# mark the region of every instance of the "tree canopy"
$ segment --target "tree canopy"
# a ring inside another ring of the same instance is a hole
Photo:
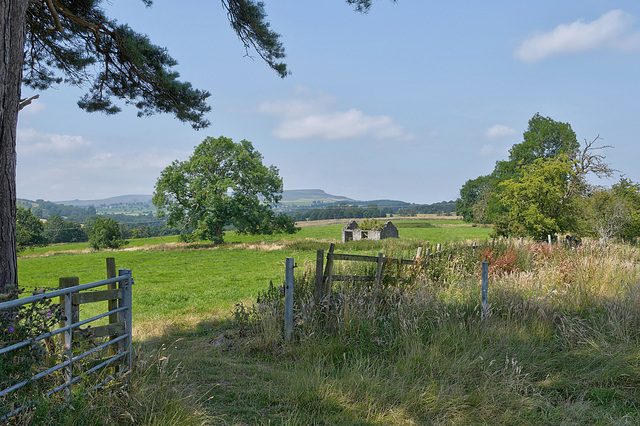
[[[210,95],[208,91],[193,88],[190,83],[179,80],[180,74],[174,69],[177,64],[166,49],[153,44],[148,37],[107,16],[101,8],[102,0],[49,0],[40,2],[30,2],[26,12],[26,37],[23,70],[23,84],[41,91],[61,82],[90,88],[77,104],[88,112],[100,111],[111,115],[122,110],[112,100],[119,99],[137,108],[139,117],[157,113],[170,113],[180,120],[189,123],[197,130],[206,127],[211,123],[204,117],[211,107],[205,102]],[[289,73],[283,60],[285,53],[279,34],[270,29],[263,2],[251,0],[221,0],[231,26],[247,49],[253,48],[261,58],[283,78]],[[152,0],[140,0],[150,7]]]
[[[89,229],[88,234],[90,247],[96,250],[107,248],[116,249],[128,244],[128,241],[123,239],[119,224],[112,218],[105,218],[98,216],[88,225]]]
[[[552,158],[563,154],[572,159],[576,158],[580,145],[569,123],[560,122],[536,113],[529,121],[521,143],[513,145],[509,152],[509,159],[497,161],[492,174],[468,180],[460,190],[460,196],[456,202],[456,209],[458,214],[463,216],[465,221],[486,223],[491,222],[505,213],[505,207],[500,201],[502,188],[499,183],[509,179],[519,179],[523,173],[523,167],[533,164],[537,159]]]
[[[162,171],[156,185],[153,201],[157,208],[159,217],[167,217],[168,226],[181,226],[184,233],[194,238],[222,242],[226,225],[233,225],[240,233],[259,234],[271,234],[275,232],[295,232],[296,229],[290,217],[284,214],[276,215],[270,207],[280,201],[283,186],[276,167],[262,165],[262,155],[254,149],[250,141],[243,140],[238,143],[222,136],[218,138],[207,137],[196,149],[194,153],[186,162],[175,161]]]
[[[622,198],[613,192],[609,194],[588,183],[587,176],[612,177],[615,171],[605,161],[601,150],[610,146],[594,146],[599,136],[581,146],[569,123],[559,122],[536,113],[529,121],[527,130],[523,133],[523,142],[512,146],[508,160],[497,161],[492,174],[468,180],[460,190],[460,197],[456,202],[457,213],[464,216],[465,221],[473,222],[494,223],[494,235],[507,236],[516,235],[540,238],[565,232],[598,233],[612,234],[608,227],[615,221],[616,232],[631,228],[619,220],[613,220],[622,216],[623,206]]]
[[[495,224],[495,234],[500,235],[528,235],[542,240],[548,235],[554,235],[574,230],[576,226],[576,217],[575,198],[567,195],[569,183],[572,178],[573,171],[571,163],[566,155],[547,158],[537,158],[534,163],[523,167],[523,176],[519,179],[509,179],[500,183],[501,191],[500,200],[506,208],[507,213],[499,217]]]
[[[20,251],[29,248],[48,245],[48,241],[44,234],[44,228],[42,222],[34,215],[32,213],[31,209],[27,209],[18,205],[17,210],[16,230],[17,246],[17,250]]]

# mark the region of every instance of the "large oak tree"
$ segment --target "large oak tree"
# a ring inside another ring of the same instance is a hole
[[[276,215],[270,207],[280,201],[283,188],[283,183],[275,166],[265,166],[262,162],[263,156],[254,149],[250,141],[243,140],[237,144],[225,137],[213,138],[207,137],[195,150],[193,155],[186,161],[175,161],[162,171],[154,193],[153,202],[158,209],[159,217],[168,216],[167,225],[181,227],[181,235],[188,239],[192,238],[222,242],[224,235],[224,226],[233,225],[239,233],[257,234],[292,233],[297,231],[290,217],[284,214]]]
[[[5,291],[6,284],[17,284],[16,244],[16,134],[18,111],[33,99],[21,99],[21,85],[43,90],[60,83],[88,86],[89,90],[77,104],[88,112],[99,111],[111,114],[121,111],[112,99],[120,100],[137,108],[139,117],[161,112],[169,113],[199,130],[209,124],[204,115],[211,109],[206,103],[209,93],[192,87],[188,82],[180,81],[178,73],[174,69],[176,62],[165,49],[152,44],[148,37],[108,17],[100,7],[102,0],[0,0],[0,293]],[[269,27],[263,2],[254,0],[221,0],[231,25],[248,52],[253,51],[283,78],[289,73],[283,61],[285,54],[279,35]],[[371,5],[371,0],[345,0],[358,11],[366,12]],[[140,0],[150,7],[153,0]]]

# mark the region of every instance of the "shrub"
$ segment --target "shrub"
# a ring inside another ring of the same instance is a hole
[[[359,224],[359,228],[363,230],[380,230],[384,227],[384,223],[382,221],[378,221],[377,219],[372,218],[370,219],[366,219],[361,223]]]
[[[121,231],[118,222],[111,218],[105,219],[106,218],[97,217],[92,224],[89,233],[89,243],[90,247],[96,250],[107,248],[116,249],[128,244],[128,241],[122,239]]]

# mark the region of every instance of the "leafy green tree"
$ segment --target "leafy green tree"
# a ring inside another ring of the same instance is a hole
[[[485,218],[484,210],[475,211],[477,206],[486,205],[486,203],[481,203],[482,200],[487,198],[492,193],[491,186],[492,178],[490,174],[486,176],[481,176],[475,179],[471,179],[466,182],[460,190],[460,196],[456,201],[456,214],[462,216],[465,222],[483,222]]]
[[[513,235],[526,236],[543,239],[548,235],[553,235],[566,232],[576,228],[578,215],[576,197],[569,192],[570,183],[574,176],[573,164],[565,154],[557,157],[536,159],[532,165],[523,166],[523,176],[519,179],[509,179],[500,183],[501,202],[507,209],[507,213],[499,218],[495,223],[494,232],[498,235],[509,236]]]
[[[273,166],[267,167],[262,164],[262,155],[246,140],[236,143],[225,137],[214,138],[208,137],[195,150],[194,154],[186,161],[180,162],[176,161],[162,171],[156,185],[153,202],[158,209],[159,218],[167,217],[167,225],[172,226],[182,226],[183,232],[191,234],[193,238],[222,242],[224,234],[223,230],[226,225],[233,225],[240,233],[259,234],[270,234],[276,232],[294,233],[296,229],[293,222],[289,216],[282,214],[276,216],[270,206],[281,200],[282,180],[279,176],[277,168]]]
[[[109,248],[116,249],[128,244],[128,241],[122,239],[122,236],[119,224],[114,218],[108,218],[96,217],[90,225],[89,236],[89,244],[92,249],[99,250],[105,248]]]
[[[132,230],[132,234],[133,238],[147,238],[151,236],[149,227],[145,225],[140,225],[142,226],[137,227]]]
[[[45,236],[49,239],[50,243],[66,243],[87,241],[88,237],[84,230],[82,229],[82,225],[76,222],[64,220],[58,213],[49,217],[44,226]]]
[[[42,223],[36,216],[32,214],[31,209],[26,209],[18,205],[17,209],[16,222],[16,229],[17,249],[19,252],[28,248],[33,248],[39,246],[46,246],[48,241],[44,234],[44,228]]]
[[[607,240],[616,237],[622,237],[625,232],[633,220],[633,212],[628,201],[623,197],[619,195],[612,189],[603,189],[594,192],[585,198],[585,217],[588,227],[593,231],[601,238]]]
[[[464,216],[465,221],[497,223],[500,230],[508,228],[503,224],[507,218],[508,206],[502,201],[506,199],[504,192],[506,186],[500,184],[506,181],[517,182],[524,176],[524,171],[541,159],[545,160],[563,157],[571,166],[572,172],[564,190],[566,199],[584,195],[591,190],[586,178],[587,174],[594,174],[599,177],[612,177],[614,170],[606,164],[600,150],[611,146],[594,147],[594,144],[599,138],[586,142],[582,150],[569,123],[560,122],[536,113],[529,121],[527,130],[523,134],[523,141],[511,148],[508,160],[498,161],[492,173],[466,182],[460,192],[460,197],[456,202],[457,213]]]
[[[509,179],[517,179],[522,176],[523,167],[534,163],[537,158],[551,158],[563,154],[572,159],[577,156],[579,145],[575,134],[568,123],[562,123],[536,113],[529,121],[527,129],[523,134],[523,142],[514,145],[510,150],[508,160],[497,161],[493,172],[489,175],[469,180],[464,184],[460,191],[460,196],[456,201],[456,211],[458,215],[462,215],[465,221],[472,222],[494,222],[496,218],[504,215],[506,208],[500,201],[502,188],[499,183]]]
[[[523,135],[523,142],[515,145],[510,149],[508,161],[498,161],[493,174],[499,179],[504,178],[511,178],[520,175],[522,166],[531,165],[538,158],[553,158],[563,154],[572,159],[576,159],[580,145],[569,123],[563,123],[537,113],[529,120],[527,129]]]
[[[613,185],[611,190],[615,196],[621,199],[628,209],[628,219],[624,227],[621,231],[618,236],[628,241],[640,236],[640,183],[636,183],[626,178],[622,177],[619,182]]]

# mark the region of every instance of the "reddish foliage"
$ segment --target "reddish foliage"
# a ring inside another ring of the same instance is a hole
[[[511,273],[516,272],[520,270],[517,263],[517,254],[515,250],[510,248],[506,250],[503,254],[496,253],[492,248],[486,247],[481,254],[483,260],[489,262],[489,275],[500,276]]]
[[[526,249],[533,254],[543,258],[550,256],[552,252],[552,248],[549,244],[536,242],[532,243],[526,245]]]

